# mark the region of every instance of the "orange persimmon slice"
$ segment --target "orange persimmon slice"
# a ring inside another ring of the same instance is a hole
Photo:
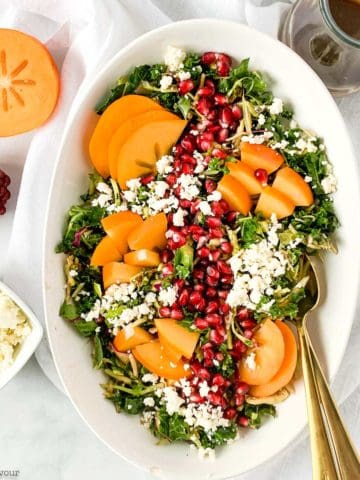
[[[113,341],[113,344],[116,350],[120,352],[124,352],[132,349],[137,346],[149,342],[154,338],[146,330],[138,326],[133,327],[126,327],[120,330],[116,335]]]
[[[166,238],[165,234],[167,229],[167,219],[165,213],[162,212],[150,217],[138,225],[131,232],[128,237],[128,244],[131,250],[147,249],[151,250],[155,248],[161,249],[165,247],[166,243]]]
[[[311,189],[308,183],[306,183],[302,176],[290,167],[284,167],[279,170],[276,174],[276,176],[272,186],[281,192],[286,195],[294,202],[296,206],[310,206],[314,201],[313,194]]]
[[[265,169],[269,175],[270,174],[279,168],[284,162],[284,158],[280,153],[273,149],[265,145],[261,144],[252,144],[248,142],[242,142],[240,147],[241,155],[241,160],[247,164],[255,170],[258,169]]]
[[[266,186],[263,190],[258,200],[255,212],[263,214],[265,218],[270,218],[272,214],[275,214],[278,219],[281,219],[291,215],[294,211],[295,205],[291,199],[286,195],[275,188],[270,186]]]
[[[158,332],[158,337],[160,342],[164,349],[164,351],[166,355],[172,362],[177,363],[181,358],[181,353],[173,348],[172,347],[162,335]]]
[[[141,272],[142,268],[138,266],[133,265],[129,265],[121,262],[109,262],[103,266],[103,270],[102,272],[104,289],[107,289],[111,284],[129,283],[134,276]]]
[[[113,241],[110,237],[106,235],[99,243],[95,249],[92,255],[90,263],[91,266],[103,266],[107,263],[120,260],[122,256]]]
[[[160,319],[155,319],[154,323],[158,331],[160,341],[164,346],[165,350],[168,347],[180,353],[180,355],[190,359],[192,356],[199,338],[199,333],[195,332],[191,332],[179,324],[176,320],[169,318],[162,318]]]
[[[289,326],[277,319],[276,325],[280,330],[284,339],[285,349],[284,358],[279,370],[269,382],[263,385],[252,386],[250,390],[250,395],[257,397],[264,397],[272,395],[285,386],[291,381],[295,371],[297,360],[297,347],[294,335]]]
[[[0,29],[0,137],[10,136],[31,130],[45,123],[52,113],[56,105],[59,93],[59,76],[57,68],[50,53],[43,44],[33,37],[22,32],[9,29]]]
[[[138,361],[151,372],[161,377],[169,379],[177,380],[181,378],[191,376],[191,369],[185,370],[184,363],[181,359],[176,363],[171,361],[167,355],[166,355],[164,347],[160,343],[158,339],[145,344],[139,345],[132,350],[133,354]]]
[[[157,109],[145,112],[130,118],[122,123],[120,125],[111,138],[108,153],[108,159],[110,175],[112,178],[117,179],[118,169],[118,157],[120,149],[132,133],[134,133],[136,129],[152,121],[165,120],[178,120],[178,117],[164,109]]]
[[[285,351],[285,344],[283,336],[280,330],[275,323],[271,319],[267,319],[261,325],[255,333],[253,338],[256,346],[249,351],[248,355],[254,355],[255,369],[250,366],[246,356],[239,362],[239,378],[250,385],[263,385],[269,382],[279,370],[284,359]]]
[[[160,263],[160,257],[158,253],[151,250],[145,249],[135,250],[124,255],[124,261],[126,264],[145,267],[157,267]]]
[[[236,162],[227,162],[226,165],[229,169],[230,175],[240,182],[243,185],[250,195],[255,195],[260,194],[263,188],[260,182],[256,178],[254,174],[255,170],[245,163],[240,161]]]
[[[248,214],[251,208],[251,199],[249,194],[245,187],[236,179],[232,175],[226,174],[220,181],[217,186],[217,190],[222,194],[222,198],[228,203],[231,209],[240,212],[244,215]]]
[[[104,230],[112,239],[120,253],[123,254],[128,251],[128,244],[127,240],[130,233],[133,230],[140,224],[142,223],[142,218],[138,214],[131,211],[123,211],[111,215],[106,217],[101,220],[102,225]]]
[[[90,140],[89,147],[90,158],[96,170],[104,177],[109,177],[108,151],[111,138],[122,122],[141,113],[151,110],[163,109],[160,105],[154,101],[146,97],[139,95],[126,95],[109,105],[105,112],[100,116]]]

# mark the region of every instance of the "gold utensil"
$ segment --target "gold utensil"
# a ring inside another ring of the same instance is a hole
[[[312,457],[313,475],[313,480],[351,480],[360,478],[360,467],[359,458],[343,423],[320,366],[307,332],[307,323],[310,312],[314,311],[319,303],[321,295],[321,285],[315,259],[308,257],[308,279],[306,287],[307,296],[300,306],[300,320],[297,324],[300,346],[307,405]]]

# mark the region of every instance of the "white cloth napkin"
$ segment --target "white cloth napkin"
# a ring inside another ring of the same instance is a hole
[[[281,20],[289,7],[288,3],[273,3],[269,0],[176,0],[76,0],[45,0],[13,0],[10,7],[8,1],[0,0],[0,27],[17,28],[34,35],[45,43],[53,54],[61,71],[62,89],[58,107],[50,122],[32,134],[26,134],[10,139],[0,139],[0,168],[6,157],[16,153],[17,158],[26,158],[12,231],[7,254],[1,250],[0,262],[5,282],[16,290],[32,308],[40,320],[44,319],[41,291],[40,271],[45,211],[50,181],[59,144],[66,120],[71,114],[71,107],[79,90],[107,61],[117,51],[130,41],[149,30],[172,21],[196,17],[216,17],[245,23],[276,37]],[[250,480],[261,479],[294,479],[305,478],[301,472],[305,472],[307,444],[303,442],[255,471],[240,478]],[[360,339],[360,322],[355,321],[350,343],[334,386],[336,397],[341,400],[345,399],[360,385],[360,369],[356,368],[360,362],[360,351],[356,348]],[[360,115],[360,94],[342,99],[338,103],[348,125],[357,151],[359,151],[360,141],[356,129]],[[59,381],[45,336],[36,354],[38,362],[48,377],[61,389]],[[359,409],[360,390],[356,389],[355,408]],[[18,160],[17,164],[20,171],[22,162]]]

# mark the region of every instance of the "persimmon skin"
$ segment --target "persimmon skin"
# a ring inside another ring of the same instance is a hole
[[[128,237],[132,230],[142,223],[142,219],[140,215],[131,211],[122,211],[117,213],[110,215],[102,219],[101,222],[104,230],[113,241],[119,251],[123,256],[128,250]]]
[[[268,174],[270,174],[277,170],[284,162],[284,157],[280,153],[273,149],[265,145],[261,144],[252,144],[248,142],[242,142],[240,148],[241,156],[241,160],[247,164],[255,170],[258,169],[262,169],[266,170]]]
[[[232,175],[226,174],[220,181],[217,186],[217,190],[222,194],[222,198],[228,203],[231,209],[241,213],[244,215],[248,215],[252,205],[250,196],[248,192],[242,184],[236,179]]]
[[[169,342],[168,342],[166,337],[163,337],[158,331],[158,336],[160,343],[162,346],[166,355],[172,362],[176,363],[180,360],[182,356],[180,352],[179,351],[174,349]]]
[[[285,348],[284,358],[279,370],[269,382],[263,385],[253,386],[250,389],[250,395],[257,397],[266,397],[272,395],[288,384],[291,380],[294,374],[297,362],[297,344],[293,333],[288,325],[278,319],[275,324],[280,330],[283,336]]]
[[[257,346],[250,351],[255,352],[255,361],[256,365],[255,369],[250,369],[246,362],[246,357],[239,362],[239,379],[251,385],[263,385],[269,382],[279,370],[284,359],[285,351],[285,345],[283,336],[280,330],[275,323],[270,319],[266,319],[256,331],[253,338]]]
[[[159,340],[155,340],[145,344],[139,345],[132,350],[134,357],[146,368],[151,372],[159,376],[167,379],[178,380],[181,378],[187,377],[191,375],[191,369],[185,370],[184,366],[184,362],[180,359],[178,363],[174,363],[167,357],[163,346],[161,345]]]
[[[113,284],[130,283],[133,277],[134,277],[142,271],[142,267],[133,265],[129,265],[125,263],[121,262],[109,262],[104,265],[102,273],[103,279],[103,285],[105,290]]]
[[[290,167],[284,167],[279,170],[276,175],[272,186],[282,193],[286,195],[293,201],[296,206],[302,206],[306,207],[312,205],[314,201],[313,193],[308,183],[306,183],[302,176]]]
[[[108,149],[112,136],[122,123],[126,120],[141,113],[151,110],[163,109],[158,103],[144,96],[138,95],[127,95],[117,100],[108,106],[104,112],[99,118],[92,135],[89,144],[89,152],[91,161],[96,170],[106,179],[109,175]]]
[[[136,250],[128,253],[124,255],[124,262],[129,265],[133,265],[143,267],[157,267],[160,263],[160,257],[158,253],[147,249],[139,249],[141,250]]]
[[[92,255],[90,262],[90,266],[103,266],[108,263],[120,260],[122,257],[121,253],[118,250],[112,239],[107,235],[99,242]]]
[[[262,192],[263,188],[260,182],[256,179],[255,174],[255,170],[244,162],[239,161],[237,162],[227,162],[226,166],[230,169],[230,175],[232,176],[243,185],[250,195],[257,195]]]
[[[199,333],[195,332],[191,332],[179,324],[176,320],[169,318],[154,319],[156,320],[154,322],[159,334],[161,336],[160,341],[166,349],[167,347],[180,353],[180,355],[190,359],[192,356],[199,339]]]
[[[263,190],[258,200],[255,212],[263,214],[265,218],[270,218],[272,214],[276,215],[277,219],[282,219],[293,214],[295,207],[295,205],[291,199],[278,190],[271,186],[266,186]]]
[[[167,219],[165,213],[161,212],[153,216],[149,217],[131,231],[128,237],[128,245],[131,250],[135,250],[146,249],[150,250],[157,249],[163,249],[166,245],[167,240],[165,235],[167,228]]]
[[[130,334],[128,334],[127,330],[127,326],[118,332],[113,341],[113,344],[116,350],[120,352],[125,352],[132,349],[141,344],[147,343],[153,339],[152,335],[151,335],[144,329],[138,326],[132,327]]]

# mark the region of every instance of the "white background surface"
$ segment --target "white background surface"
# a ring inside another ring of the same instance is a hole
[[[0,392],[0,470],[20,470],[20,478],[27,480],[63,480],[82,478],[91,480],[116,477],[122,479],[147,480],[151,477],[129,466],[100,443],[82,422],[72,407],[69,400],[49,382],[33,358],[15,379]],[[132,38],[147,30],[167,21],[167,15],[174,20],[183,18],[212,16],[242,21],[246,20],[251,24],[270,33],[276,33],[277,25],[275,20],[283,9],[277,5],[262,12],[253,8],[250,1],[232,0],[198,0],[194,2],[184,0],[124,1],[119,1],[119,13],[123,14],[116,26],[121,30],[132,29]],[[63,51],[89,18],[88,6],[94,3],[97,8],[102,0],[77,2],[77,12],[73,5],[67,12],[67,1],[13,0],[12,4],[39,11],[45,6],[54,22],[48,20],[43,22],[37,17],[25,26],[33,28],[33,33],[46,42],[52,35],[59,24],[68,28],[67,32],[62,31],[57,35],[64,40],[54,46],[60,63]],[[11,176],[13,180],[11,188],[13,196],[9,204],[9,213],[0,220],[0,274],[4,271],[11,226],[25,157],[32,133],[9,139],[0,139],[0,168],[4,168]],[[305,440],[298,446],[251,474],[240,477],[245,480],[311,479],[308,445]],[[360,142],[356,118],[360,103],[359,94],[344,99],[339,102],[358,151]],[[358,387],[344,404],[343,411],[356,442],[360,444],[359,406],[360,392]],[[359,368],[356,361],[351,372],[351,363],[345,366],[337,379],[336,397],[345,399],[358,383],[358,378],[354,372]],[[22,292],[25,284],[21,275],[13,277],[13,285],[31,305],[36,296],[30,289]],[[47,177],[37,170],[37,176],[33,176],[45,191]],[[5,22],[1,15],[10,2],[0,0],[0,21]],[[28,205],[27,216],[31,217],[32,195],[26,198]],[[36,270],[32,271],[23,271],[24,278],[38,275]],[[114,6],[113,0],[103,0],[106,4]],[[90,64],[91,48],[86,65]],[[353,344],[359,338],[353,338]],[[72,18],[72,23],[65,23]],[[33,188],[37,187],[34,180]],[[10,265],[7,269],[9,275]]]

